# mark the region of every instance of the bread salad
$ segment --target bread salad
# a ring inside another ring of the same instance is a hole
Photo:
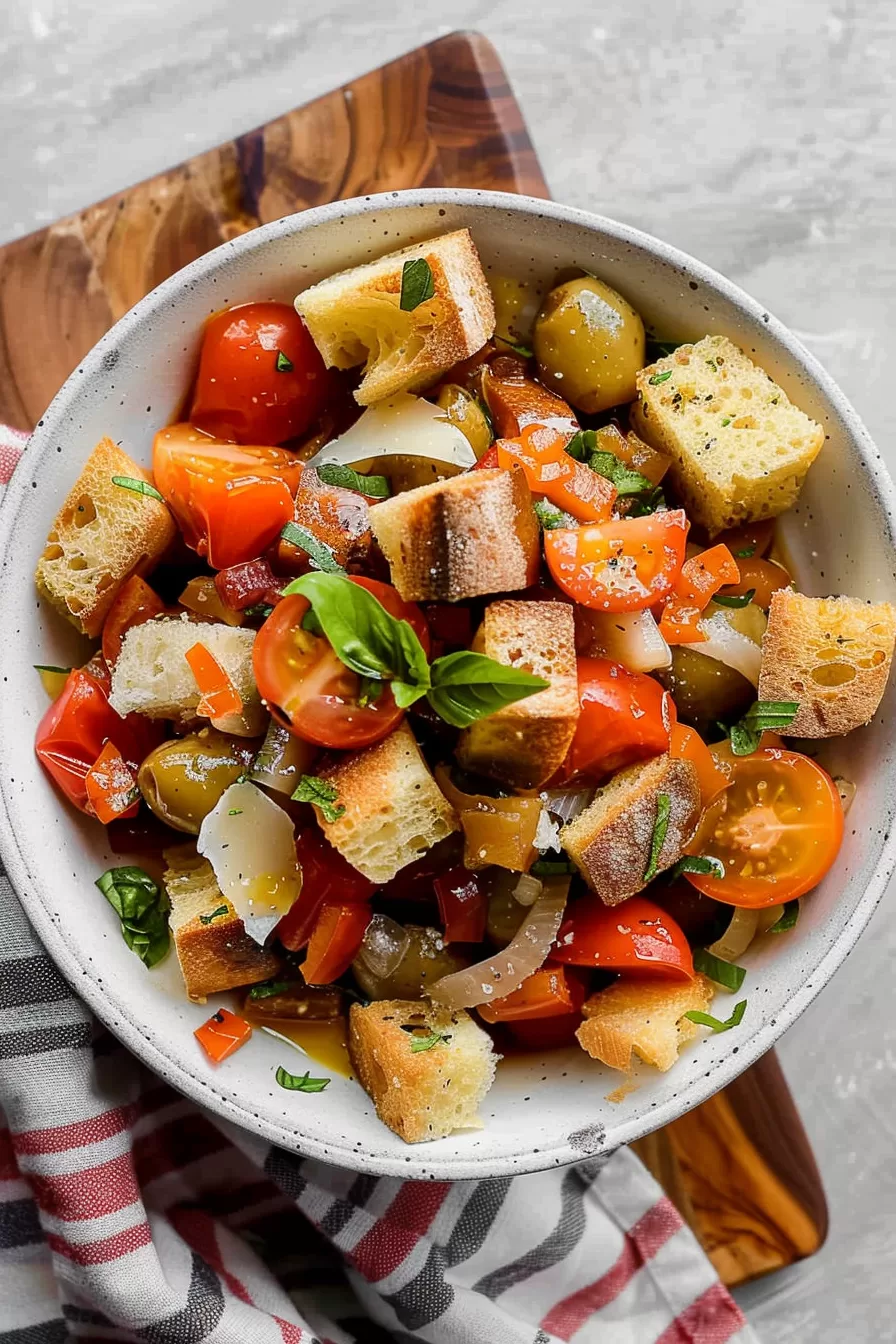
[[[736,1028],[750,1008],[742,957],[753,940],[794,928],[802,899],[835,863],[853,788],[813,760],[813,742],[866,725],[884,695],[896,634],[893,606],[797,593],[775,538],[775,519],[794,504],[825,434],[743,350],[719,333],[679,346],[648,340],[640,315],[603,280],[580,272],[538,299],[499,315],[470,233],[460,229],[324,280],[286,302],[249,302],[209,317],[185,419],[156,433],[151,474],[108,438],[95,447],[52,529],[35,574],[40,595],[100,647],[82,668],[38,668],[53,699],[37,731],[36,755],[67,802],[104,826],[119,864],[99,876],[98,919],[118,920],[125,943],[149,969],[174,949],[190,1000],[238,991],[195,1033],[211,1060],[220,1063],[262,1026],[294,1041],[296,1024],[335,1024],[382,1121],[410,1144],[474,1126],[502,1053],[575,1045],[624,1076],[636,1061],[667,1071],[690,1039]],[[314,1093],[328,1085],[305,1064],[276,1071],[283,1088]]]

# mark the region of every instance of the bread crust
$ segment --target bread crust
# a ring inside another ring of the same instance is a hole
[[[700,1027],[683,1016],[688,1011],[707,1011],[713,1001],[714,987],[706,977],[698,974],[693,981],[654,981],[622,979],[591,996],[583,1005],[584,1021],[575,1033],[580,1045],[592,1057],[615,1069],[626,1072],[632,1070],[632,1053],[661,1071],[667,1071],[677,1060],[680,1049],[689,1040],[698,1035]]]

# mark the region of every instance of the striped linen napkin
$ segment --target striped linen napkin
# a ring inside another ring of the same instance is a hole
[[[280,1150],[201,1109],[153,1076],[90,1016],[39,945],[5,876],[0,872],[0,1344],[124,1341],[147,1344],[397,1344],[555,1344],[756,1344],[756,1337],[669,1200],[629,1149],[568,1168],[533,1175],[451,1183],[362,1176]],[[0,488],[8,481],[27,436],[0,427]]]

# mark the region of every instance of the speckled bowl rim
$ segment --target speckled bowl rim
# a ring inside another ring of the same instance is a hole
[[[0,857],[34,928],[65,977],[101,1021],[152,1070],[198,1104],[290,1151],[372,1174],[414,1178],[458,1180],[515,1175],[573,1163],[592,1153],[610,1151],[672,1122],[729,1084],[768,1051],[809,1005],[852,950],[883,895],[896,864],[896,830],[886,833],[877,863],[864,892],[839,935],[772,1021],[765,1021],[735,1052],[728,1054],[665,1101],[655,1103],[648,1114],[604,1126],[599,1140],[586,1134],[522,1155],[441,1159],[430,1145],[411,1148],[401,1158],[297,1137],[295,1130],[264,1120],[220,1093],[195,1071],[176,1064],[124,1003],[113,1004],[68,944],[39,892],[32,890],[26,847],[11,830],[4,776],[0,780]],[[16,515],[54,424],[77,393],[80,380],[101,374],[103,356],[189,285],[220,265],[223,254],[250,252],[268,241],[338,219],[349,220],[387,207],[432,205],[481,206],[583,226],[650,253],[690,279],[703,280],[748,316],[764,324],[772,338],[787,351],[838,412],[861,457],[871,491],[886,521],[892,556],[896,560],[896,490],[861,419],[830,376],[799,340],[760,304],[713,269],[655,237],[604,216],[537,198],[489,191],[437,188],[375,194],[316,207],[262,226],[225,243],[178,271],[141,300],[103,336],[61,388],[35,430],[0,504],[0,565],[4,564],[12,533],[9,523]],[[896,791],[896,764],[878,782]]]

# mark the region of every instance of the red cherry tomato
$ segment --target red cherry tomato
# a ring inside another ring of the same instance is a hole
[[[682,509],[660,511],[644,517],[627,518],[571,529],[553,529],[544,534],[545,552],[549,569],[558,586],[574,600],[591,609],[611,612],[632,611],[652,606],[671,592],[684,562],[688,521]]]
[[[317,985],[332,983],[347,970],[358,951],[371,916],[368,904],[354,904],[323,905],[310,939],[306,956],[301,968],[306,983]]]
[[[62,694],[48,709],[37,730],[35,749],[41,763],[64,794],[78,809],[89,815],[95,815],[87,793],[87,777],[107,742],[111,742],[127,764],[135,770],[143,760],[164,738],[163,726],[135,713],[122,718],[108,704],[109,679],[105,664],[95,659],[87,667],[74,670],[69,676]]]
[[[330,377],[306,327],[291,304],[259,301],[227,309],[210,318],[205,329],[191,420],[210,434],[242,444],[278,444],[304,433],[324,408],[330,392]]]
[[[107,663],[112,667],[120,654],[123,637],[130,628],[143,623],[165,612],[165,605],[150,586],[141,578],[135,575],[128,579],[118,593],[105,619],[102,634],[102,653]]]
[[[580,657],[577,661],[580,714],[574,736],[559,776],[562,782],[580,774],[597,778],[634,762],[663,753],[669,749],[670,728],[676,717],[674,702],[658,682],[645,674],[630,672],[622,665],[605,658]]]
[[[597,897],[590,895],[575,901],[560,928],[551,957],[558,962],[609,971],[635,971],[641,975],[694,978],[694,970],[691,952],[685,935],[672,918],[657,905],[641,896],[634,896],[612,908],[603,905]]]
[[[377,697],[362,705],[362,680],[341,662],[327,640],[302,629],[302,621],[310,606],[304,597],[294,594],[281,600],[256,637],[252,656],[258,690],[276,718],[297,736],[322,746],[346,750],[370,745],[387,735],[400,721],[404,712],[396,705],[390,687],[383,685]],[[374,580],[352,576],[350,580],[371,592],[392,616],[409,621],[428,653],[430,636],[424,616],[416,605],[404,602],[390,585]]]
[[[307,945],[324,904],[367,902],[374,889],[371,882],[347,862],[343,857],[325,838],[316,825],[310,824],[301,830],[296,840],[296,851],[302,874],[302,887],[298,898],[277,926],[276,933],[283,946],[292,951],[298,951]]]
[[[206,558],[213,568],[224,569],[256,558],[276,539],[285,524],[293,520],[294,496],[303,471],[302,463],[286,450],[274,447],[232,445],[208,437],[187,423],[167,427],[155,436],[153,470],[156,485],[176,517],[188,545]]]

